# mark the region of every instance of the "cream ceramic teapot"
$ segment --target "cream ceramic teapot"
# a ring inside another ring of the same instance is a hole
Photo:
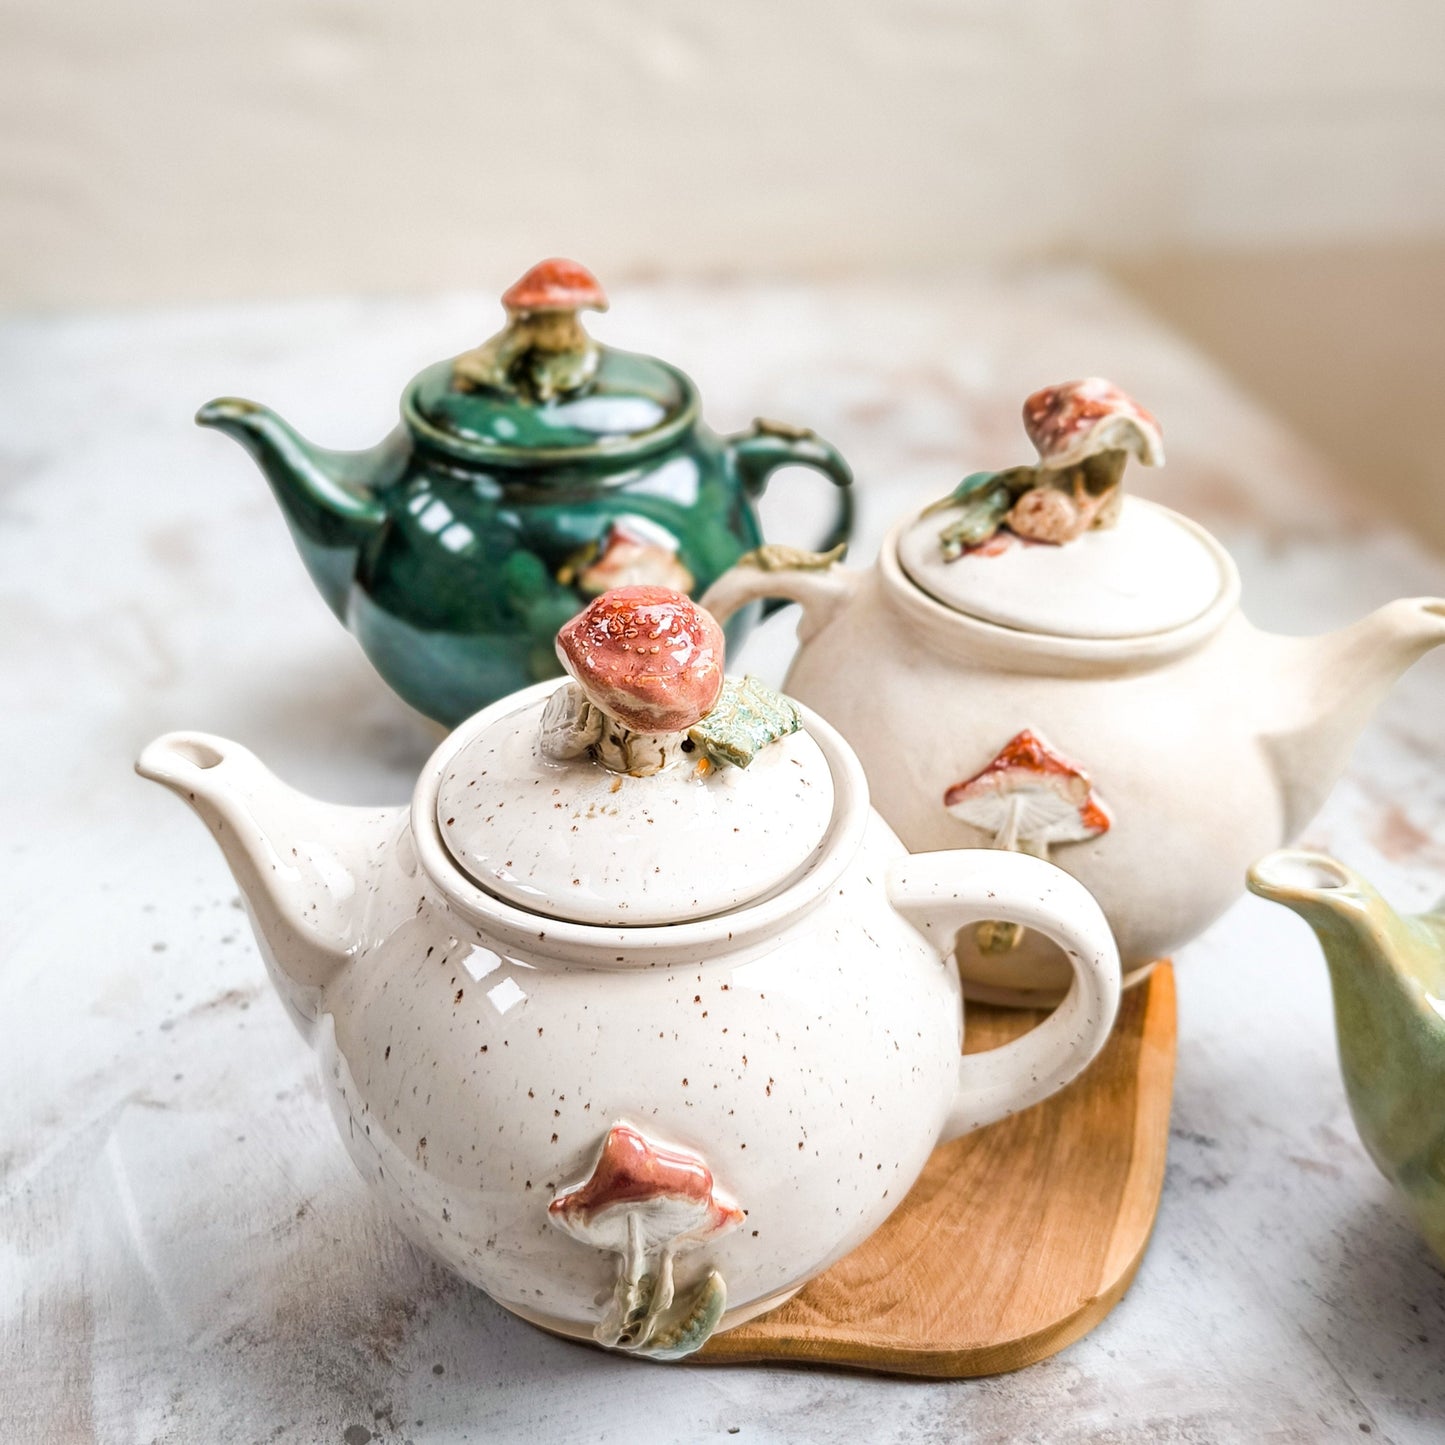
[[[1040,859],[977,850],[910,856],[870,806],[863,773],[850,749],[822,719],[751,680],[724,679],[719,624],[680,594],[655,587],[607,592],[561,631],[558,650],[574,681],[541,683],[486,708],[448,737],[426,765],[408,810],[326,806],[287,788],[238,745],[197,732],[166,735],[143,751],[137,770],[186,799],[212,831],[238,881],[274,984],[321,1059],[321,1080],[358,1171],[415,1240],[512,1311],[555,1332],[667,1359],[778,1303],[869,1235],[900,1204],[935,1145],[1042,1100],[1074,1077],[1102,1047],[1118,1006],[1119,962],[1100,909],[1076,881]],[[1019,1041],[963,1057],[958,975],[943,963],[958,927],[996,916],[1044,932],[1069,954],[1076,982],[1059,1011]]]
[[[784,687],[840,730],[863,762],[875,807],[912,850],[989,846],[1047,856],[1083,882],[1102,904],[1118,942],[1127,983],[1206,927],[1239,895],[1248,862],[1293,837],[1318,809],[1368,716],[1399,673],[1445,637],[1445,601],[1418,599],[1394,602],[1340,633],[1315,639],[1266,635],[1241,615],[1237,569],[1217,541],[1188,518],[1119,491],[1125,460],[1162,463],[1162,443],[1155,419],[1109,383],[1097,379],[1045,388],[1024,403],[1025,426],[1040,455],[1035,464],[967,477],[947,499],[897,524],[866,572],[780,548],[762,548],[712,585],[703,602],[721,618],[760,597],[786,597],[801,603],[800,646]],[[992,921],[959,936],[958,963],[972,996],[1028,1004],[1058,994],[1069,974],[1048,941]]]

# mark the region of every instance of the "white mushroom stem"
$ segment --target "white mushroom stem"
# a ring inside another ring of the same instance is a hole
[[[995,836],[994,847],[1010,851],[1016,851],[1018,843],[1018,832],[1023,813],[1024,801],[1020,795],[1016,794],[1010,798],[1007,811],[1002,824]]]
[[[682,760],[686,734],[679,732],[650,733],[633,730],[604,712],[601,734],[593,748],[593,755],[597,762],[614,772],[640,777],[655,774]]]
[[[608,1347],[631,1346],[651,1332],[653,1312],[650,1300],[643,1324],[635,1333],[624,1340],[624,1332],[628,1329],[629,1317],[638,1299],[645,1263],[645,1253],[640,1216],[636,1211],[630,1211],[626,1221],[626,1242],[622,1252],[611,1302],[606,1314],[593,1331],[598,1343]]]
[[[642,732],[627,727],[589,697],[577,682],[570,682],[562,684],[546,702],[541,721],[541,749],[545,755],[560,761],[588,754],[599,764],[615,772],[638,776],[652,775],[683,759],[684,732]]]
[[[664,1249],[660,1258],[657,1279],[649,1311],[649,1319],[654,1319],[668,1309],[674,1299],[674,1273],[673,1266],[675,1243],[671,1241]]]

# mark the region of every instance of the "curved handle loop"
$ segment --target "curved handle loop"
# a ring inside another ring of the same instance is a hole
[[[733,460],[736,473],[746,493],[755,499],[763,494],[773,472],[784,465],[808,466],[828,477],[836,486],[834,516],[817,550],[827,552],[850,540],[854,520],[853,479],[852,469],[836,448],[810,430],[758,417],[749,431],[726,439],[725,444]],[[763,616],[769,615],[785,604],[777,595],[764,600]]]
[[[804,612],[798,628],[799,641],[806,641],[822,629],[851,597],[865,573],[833,564],[822,566],[763,566],[755,553],[747,556],[714,581],[698,601],[722,623],[751,602],[764,600],[770,612],[790,601],[800,604]]]
[[[984,849],[943,851],[900,858],[890,867],[886,887],[891,904],[946,957],[960,928],[990,919],[1004,919],[1044,933],[1065,952],[1074,974],[1067,997],[1042,1024],[1021,1037],[989,1051],[961,1056],[956,1093],[939,1142],[946,1142],[1043,1101],[1073,1080],[1096,1056],[1108,1038],[1117,1013],[1120,994],[1120,966],[1116,945],[1099,905],[1083,886],[1058,867],[1026,854]]]

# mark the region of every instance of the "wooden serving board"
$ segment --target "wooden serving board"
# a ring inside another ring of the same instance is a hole
[[[1175,991],[1172,966],[1162,962],[1145,981],[1125,995],[1113,1038],[1083,1076],[1058,1096],[1024,1113],[937,1149],[908,1198],[873,1237],[773,1312],[717,1337],[692,1359],[701,1362],[808,1362],[933,1377],[979,1376],[1013,1371],[1047,1357],[1089,1332],[1124,1295],[1141,1261],[1157,1210],[1165,1169],[1176,1045]],[[1042,1019],[1041,1012],[968,1005],[967,1052],[1004,1042]]]

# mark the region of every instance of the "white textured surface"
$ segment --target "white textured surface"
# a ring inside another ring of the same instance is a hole
[[[659,270],[810,271],[1087,251],[1387,238],[1438,233],[1445,224],[1445,12],[1435,0],[935,0],[734,0],[710,7],[655,0],[425,0],[264,0],[237,6],[158,0],[111,4],[8,0],[0,23],[0,303],[8,306],[506,284],[541,254],[577,254],[605,280]]]
[[[944,556],[939,535],[961,516],[957,506],[922,515],[898,537],[898,561],[912,582],[956,612],[1018,630],[1059,636],[1116,639],[1155,634],[1179,627],[1201,616],[1218,598],[1226,583],[1219,560],[1193,530],[1183,526],[1167,511],[1125,495],[1117,525],[1087,532],[1064,547],[1021,544],[1003,532],[1004,550],[995,555]]]
[[[194,405],[225,389],[256,394],[331,445],[364,445],[388,427],[405,377],[468,339],[482,301],[472,297],[10,325],[0,337],[0,827],[0,1018],[0,1418],[8,1439],[31,1441],[440,1441],[1241,1441],[1438,1440],[1445,1407],[1445,1280],[1354,1140],[1336,1071],[1324,971],[1311,935],[1285,911],[1248,899],[1179,958],[1180,1048],[1171,1160],[1157,1231],[1135,1287],[1100,1329],[1056,1358],[1009,1378],[933,1384],[798,1370],[645,1367],[542,1337],[424,1260],[378,1217],[337,1143],[306,1052],[266,985],[222,860],[184,808],[128,771],[140,744],[171,726],[206,727],[247,742],[294,783],[339,801],[401,802],[436,735],[383,689],[310,589],[260,477],[239,449],[187,425]],[[757,411],[815,425],[848,452],[860,475],[865,554],[892,515],[1021,450],[1017,402],[1042,381],[1109,374],[1164,419],[1171,465],[1139,486],[1217,528],[1242,565],[1246,606],[1260,623],[1300,631],[1336,625],[1397,594],[1445,589],[1445,568],[1389,533],[1347,543],[1318,465],[1187,352],[1085,276],[974,277],[926,290],[657,287],[616,301],[608,339],[666,353],[694,373],[714,424],[735,428]],[[1401,907],[1423,907],[1445,884],[1445,660],[1434,657],[1407,676],[1363,739],[1350,774],[1307,836],[1371,876]],[[828,484],[783,473],[768,504],[779,535],[797,534]],[[777,679],[792,631],[784,615],[756,637],[746,660]]]

